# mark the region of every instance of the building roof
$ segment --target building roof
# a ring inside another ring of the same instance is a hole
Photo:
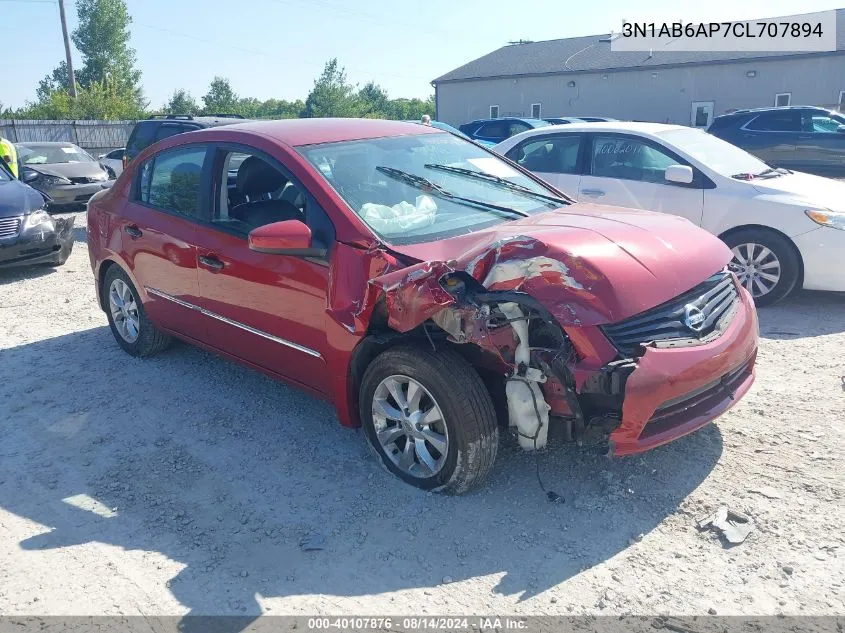
[[[611,50],[610,34],[588,36],[508,45],[470,62],[435,79],[432,83],[438,83],[462,80],[525,75],[559,74],[595,71],[605,71],[689,64],[706,64],[776,57],[811,56],[825,53],[802,52],[798,53],[749,51],[745,52],[711,51],[684,52],[660,51],[620,52]],[[837,9],[837,51],[845,51],[845,9]]]

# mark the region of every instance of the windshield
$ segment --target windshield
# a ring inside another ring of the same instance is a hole
[[[34,145],[26,146],[20,145],[18,148],[20,162],[25,165],[50,164],[86,162],[90,162],[94,161],[93,157],[80,148],[74,145]]]
[[[450,134],[437,133],[333,143],[299,147],[298,151],[318,170],[358,216],[378,235],[387,242],[399,245],[419,243],[468,233],[524,216],[554,209],[567,204],[559,195],[537,183],[502,160],[471,143]]]
[[[690,129],[675,129],[658,133],[659,137],[695,158],[707,167],[726,177],[731,177],[739,174],[758,175],[769,169],[767,164],[745,151],[719,138],[701,130]]]

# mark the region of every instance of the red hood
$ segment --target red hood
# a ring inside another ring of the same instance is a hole
[[[731,258],[730,250],[717,238],[684,219],[670,215],[606,206],[580,204],[516,221],[508,222],[471,234],[424,244],[392,247],[397,251],[421,262],[449,262],[450,267],[466,271],[492,290],[521,290],[541,301],[560,321],[586,325],[619,321],[662,303],[692,288],[725,266]]]

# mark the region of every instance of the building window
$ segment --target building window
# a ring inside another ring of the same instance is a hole
[[[775,97],[775,102],[774,104],[776,107],[789,106],[791,101],[791,93],[778,93]]]
[[[489,109],[489,118],[498,118],[499,116],[499,106],[497,105],[491,105]]]
[[[845,90],[841,91],[840,91],[839,95],[838,106],[839,111],[844,112],[845,112]]]
[[[538,119],[541,118],[541,105],[540,103],[536,103],[531,105],[531,114],[532,118]]]

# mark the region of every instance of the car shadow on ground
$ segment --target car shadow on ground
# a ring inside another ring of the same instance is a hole
[[[48,265],[40,264],[38,265],[20,266],[0,268],[0,286],[11,283],[28,279],[32,279],[52,274],[56,272],[56,267]],[[0,297],[0,307],[4,306],[3,297]]]
[[[0,507],[43,525],[45,530],[20,542],[22,550],[48,550],[95,542],[159,553],[185,566],[168,584],[171,594],[194,615],[237,615],[256,618],[261,611],[257,598],[310,594],[361,596],[496,575],[495,592],[524,601],[619,553],[658,525],[707,477],[722,454],[722,439],[716,424],[646,455],[614,460],[571,446],[556,446],[538,456],[544,485],[565,497],[565,503],[550,503],[538,486],[535,459],[505,439],[493,474],[482,489],[458,498],[424,493],[393,478],[376,464],[359,432],[340,427],[331,406],[238,365],[183,344],[153,358],[138,361],[119,350],[106,326],[4,350],[0,381]],[[43,380],[58,368],[72,390]],[[233,632],[244,629],[245,620],[226,620],[216,623]],[[182,630],[201,630],[208,625],[184,618]],[[302,544],[308,537],[322,549],[304,551]]]
[[[761,337],[771,339],[792,339],[827,335],[845,331],[845,292],[827,292],[803,290],[793,294],[775,305],[758,309]]]

